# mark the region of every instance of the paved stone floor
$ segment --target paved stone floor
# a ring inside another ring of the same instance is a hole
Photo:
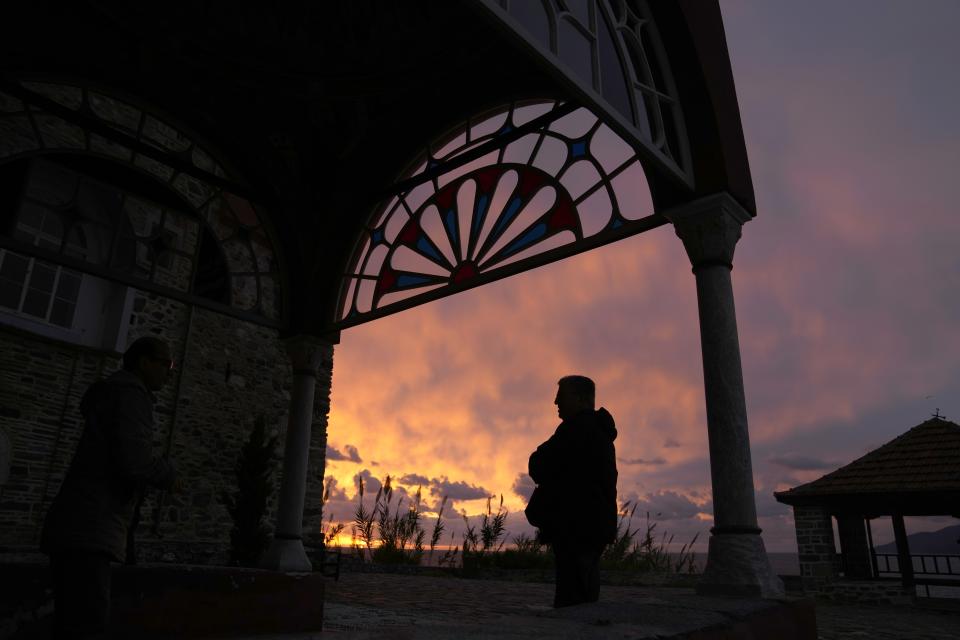
[[[328,585],[324,633],[281,636],[287,640],[367,640],[396,640],[510,638],[662,638],[720,621],[735,611],[736,600],[696,598],[689,589],[603,586],[600,603],[556,611],[551,608],[553,585],[498,581],[351,573]],[[941,612],[914,608],[847,605],[817,602],[818,636],[823,640],[960,640],[960,612]],[[634,611],[633,624],[624,624],[624,611]]]

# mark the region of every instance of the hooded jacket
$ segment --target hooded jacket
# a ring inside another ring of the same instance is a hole
[[[541,540],[545,542],[568,541],[578,544],[606,544],[615,540],[617,528],[617,509],[616,494],[617,472],[614,442],[617,432],[613,418],[605,408],[581,412],[561,423],[551,438],[539,446],[529,459],[529,474],[538,486],[546,518],[540,529]]]
[[[41,549],[48,553],[69,550],[79,550],[106,554],[121,562],[125,555],[127,531],[139,492],[147,485],[168,489],[173,485],[175,473],[169,462],[153,454],[153,395],[137,375],[122,369],[93,384],[84,395],[80,408],[86,422],[77,449],[62,485],[47,514],[41,539]]]

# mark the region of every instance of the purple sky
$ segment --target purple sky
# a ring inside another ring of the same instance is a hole
[[[758,217],[744,227],[733,271],[750,426],[758,509],[768,551],[795,551],[790,510],[774,502],[771,492],[815,479],[922,422],[937,408],[950,419],[960,418],[960,221],[955,206],[960,158],[960,88],[955,67],[960,57],[960,2],[721,0],[758,204]],[[583,255],[346,331],[336,352],[329,440],[335,451],[327,467],[340,489],[328,511],[349,520],[355,496],[352,476],[404,476],[411,490],[421,483],[431,505],[444,493],[471,514],[480,513],[485,493],[504,494],[511,536],[529,530],[522,516],[527,456],[557,425],[553,399],[557,377],[577,371],[598,382],[598,399],[618,419],[619,496],[661,515],[658,527],[686,543],[697,531],[704,541],[710,526],[710,490],[694,280],[681,244],[668,226]],[[957,521],[912,522],[907,527],[933,529]],[[621,196],[643,207],[649,196],[640,192]]]

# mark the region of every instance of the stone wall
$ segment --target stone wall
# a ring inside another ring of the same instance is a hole
[[[231,521],[222,500],[223,493],[235,491],[234,463],[258,413],[264,414],[269,429],[278,435],[278,449],[283,447],[292,371],[276,330],[248,323],[152,294],[137,291],[126,344],[145,334],[162,337],[169,343],[176,362],[175,374],[157,397],[155,408],[155,446],[159,452],[168,451],[187,485],[183,493],[163,496],[151,492],[145,501],[137,536],[141,559],[220,564],[227,561]],[[59,342],[4,325],[0,315],[0,426],[13,444],[9,478],[0,488],[0,547],[35,547],[46,510],[59,488],[82,429],[79,403],[89,384],[120,367],[120,354]],[[307,540],[320,529],[320,507],[333,350],[319,371],[311,446],[304,531]],[[269,506],[268,522],[272,527],[280,481],[279,449],[274,497]]]
[[[817,591],[825,584],[837,579],[838,571],[831,515],[822,507],[806,507],[794,506],[794,514],[801,578],[805,591]]]
[[[854,581],[840,581],[821,585],[816,595],[821,598],[839,602],[852,603],[887,604],[900,605],[911,604],[914,600],[914,594],[906,590],[899,581],[887,580],[856,580]]]
[[[4,328],[0,333],[0,427],[12,443],[8,479],[0,489],[0,546],[35,546],[39,538],[40,526],[50,498],[55,495],[77,443],[82,424],[77,408],[84,389],[106,371],[114,369],[119,361],[116,355],[36,337],[24,331]]]

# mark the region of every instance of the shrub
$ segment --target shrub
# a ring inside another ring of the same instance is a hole
[[[222,499],[234,523],[230,535],[230,559],[233,564],[250,567],[256,566],[269,541],[270,529],[264,522],[267,504],[274,490],[273,476],[275,467],[277,436],[266,437],[266,418],[261,414],[256,419],[253,428],[236,461],[235,468],[238,490],[232,495],[223,491]]]

